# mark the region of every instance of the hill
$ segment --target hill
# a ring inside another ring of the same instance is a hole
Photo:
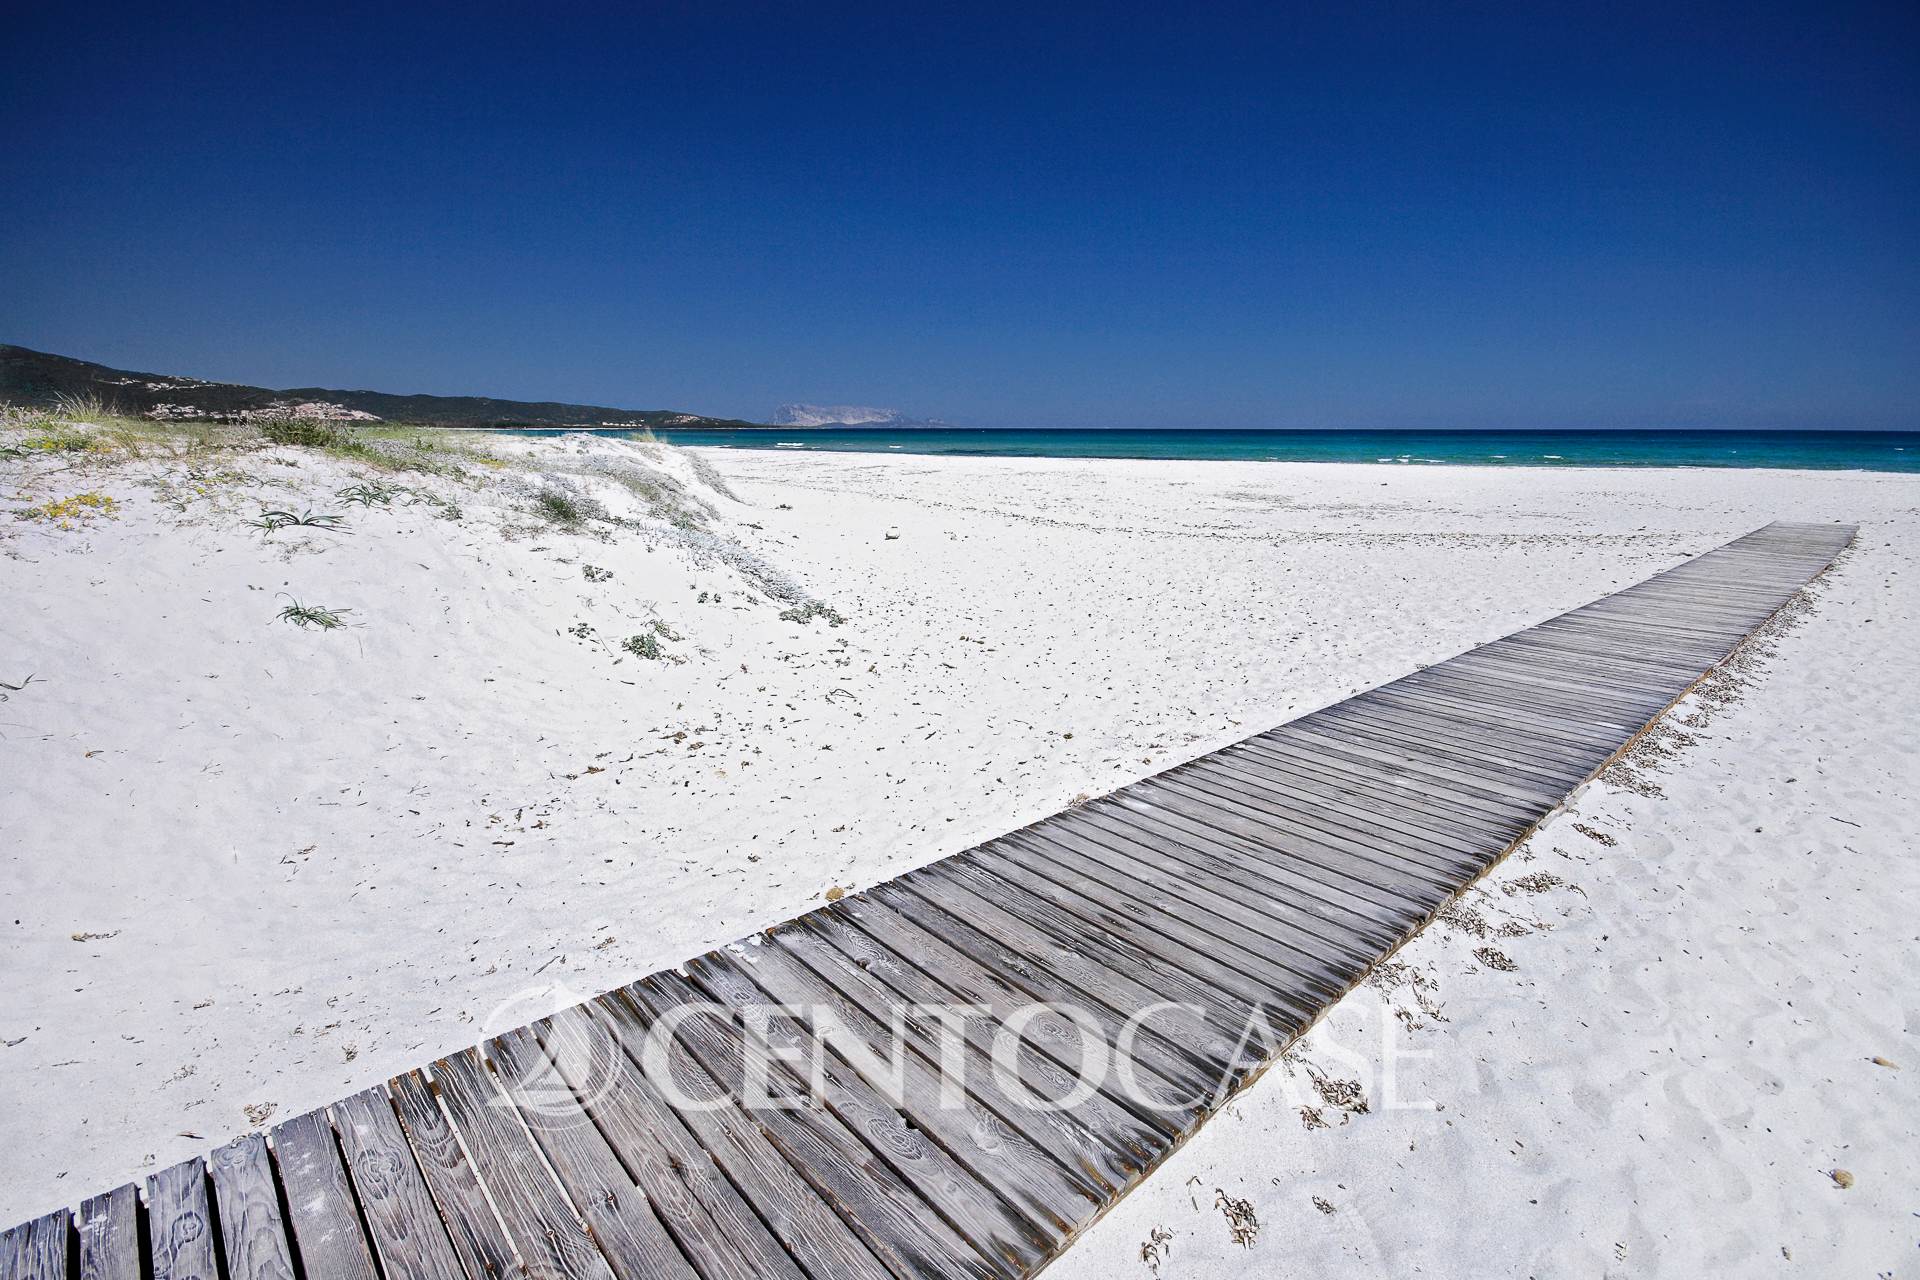
[[[69,398],[96,398],[112,411],[134,416],[174,419],[248,420],[299,417],[385,421],[447,426],[496,427],[626,426],[635,427],[738,427],[756,424],[667,410],[636,410],[559,402],[531,402],[467,396],[413,395],[313,387],[275,389],[120,369],[12,345],[0,345],[0,401],[44,408]]]

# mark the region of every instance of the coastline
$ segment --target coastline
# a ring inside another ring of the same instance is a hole
[[[514,541],[410,511],[366,520],[350,539],[256,545],[218,521],[177,522],[133,491],[124,517],[68,539],[36,530],[14,540],[3,572],[32,607],[4,628],[10,651],[47,655],[34,698],[11,702],[6,742],[30,778],[6,883],[37,904],[5,948],[12,971],[36,976],[0,1003],[10,1069],[50,1072],[61,1094],[45,1111],[7,1113],[3,1196],[14,1220],[49,1206],[60,1185],[94,1187],[179,1158],[247,1125],[249,1106],[283,1117],[468,1042],[503,1005],[521,1020],[803,909],[832,887],[869,883],[1588,599],[1773,518],[1847,518],[1863,525],[1848,609],[1822,608],[1802,630],[1838,653],[1913,611],[1896,574],[1916,548],[1911,480],[1851,473],[1596,471],[705,452],[741,501],[714,500],[741,542],[845,615],[845,626],[779,624],[722,571],[666,544],[548,532]],[[679,664],[613,665],[567,630],[625,608],[608,591],[654,611],[685,639]],[[316,592],[356,611],[350,634],[200,635],[195,617],[258,613],[278,588]],[[1893,708],[1912,703],[1906,655],[1880,651],[1876,709],[1842,717],[1845,750],[1911,763]],[[1057,1266],[1124,1261],[1134,1205],[1167,1194],[1172,1163]],[[1805,704],[1815,666],[1780,662],[1742,715]],[[1534,1030],[1519,993],[1495,1002],[1523,1053]],[[1727,828],[1704,786],[1688,811],[1704,838]],[[523,450],[625,451],[624,442],[519,442]],[[165,920],[145,909],[155,882],[185,899]],[[144,844],[120,806],[134,802],[168,846]],[[168,618],[159,640],[120,624],[127,614]],[[1585,960],[1611,971],[1646,959],[1625,949]],[[1910,815],[1871,808],[1885,831],[1911,831]],[[607,593],[587,589],[587,563],[614,574]],[[1177,1259],[1210,1257],[1196,1231]],[[316,467],[316,493],[343,478]],[[1425,1042],[1444,1055],[1458,1028]],[[75,599],[77,572],[101,588]]]
[[[827,427],[750,427],[712,430],[662,429],[658,438],[687,447],[916,454],[935,456],[1368,463],[1399,465],[1638,469],[1806,469],[1920,474],[1920,431],[1767,431],[1635,429],[1550,432],[1531,430],[1320,430],[1316,429],[1210,430]]]

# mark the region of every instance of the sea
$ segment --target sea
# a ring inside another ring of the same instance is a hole
[[[1528,431],[1085,429],[840,427],[828,428],[771,427],[726,429],[660,429],[653,434],[674,444],[724,448],[978,456],[1354,462],[1411,465],[1466,465],[1574,467],[1721,467],[1920,472],[1920,432],[1658,430]]]

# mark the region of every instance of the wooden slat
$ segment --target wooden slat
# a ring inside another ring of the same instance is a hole
[[[607,1280],[613,1273],[509,1106],[503,1105],[477,1052],[470,1050],[434,1063],[434,1076],[453,1128],[472,1158],[512,1242],[534,1276],[556,1280]]]
[[[229,1280],[292,1280],[293,1268],[274,1172],[264,1136],[248,1134],[216,1150],[209,1159]]]
[[[385,1090],[376,1086],[333,1105],[331,1114],[348,1170],[384,1280],[461,1280],[466,1274]],[[470,1280],[488,1280],[483,1272]]]
[[[1188,976],[1110,935],[1093,933],[1080,921],[1037,899],[1004,890],[972,869],[950,864],[931,867],[863,895],[841,918],[818,912],[795,924],[819,932],[867,971],[913,1000],[929,1003],[967,1003],[966,990],[979,990],[982,979],[997,978],[1030,1000],[1072,1003],[1094,1017],[1109,1043],[1118,1044],[1129,1022],[1138,1019],[1133,1040],[1142,1087],[1186,1082],[1192,1092],[1182,1095],[1171,1088],[1150,1088],[1154,1098],[1209,1095],[1225,1080],[1238,1080],[1262,1061],[1247,1052],[1240,1035],[1250,1008],[1231,1004],[1215,991],[1191,986]],[[1124,1082],[1108,1082],[1078,1110],[1097,1110],[1101,1128],[1130,1153],[1146,1158],[1186,1132],[1187,1107],[1141,1109]],[[856,917],[899,944],[906,934],[886,928],[873,908],[882,906],[941,939],[974,967],[944,963],[924,973],[910,955],[883,947],[851,924]],[[1044,1097],[1060,1096],[1080,1064],[1071,1045],[1055,1059],[1048,1041],[1023,1042],[1022,1073]],[[968,1024],[984,1052],[991,1052],[992,1030]],[[940,986],[935,974],[960,986]]]
[[[834,1204],[876,1252],[894,1262],[897,1270],[910,1275],[1000,1277],[1019,1275],[1023,1268],[1018,1259],[1004,1256],[987,1243],[963,1234],[936,1188],[932,1199],[922,1199],[916,1186],[899,1172],[888,1151],[869,1147],[829,1109],[816,1105],[758,1110],[752,1115],[816,1192]],[[641,1040],[657,1020],[670,1016],[679,1019],[666,1050],[690,1053],[701,1071],[728,1097],[741,1097],[744,1045],[731,1022],[710,1011],[715,1004],[674,974],[656,974],[623,990],[633,1008],[605,1002],[615,1020],[631,1020]],[[644,1021],[632,1017],[644,1011]]]
[[[979,1035],[984,1019],[964,1019],[954,1033],[959,1044],[949,1044],[947,1030],[910,1013],[909,1005],[919,1002],[883,982],[866,957],[855,957],[808,928],[782,928],[754,954],[755,974],[798,964],[832,988],[835,1000],[851,1005],[855,1020],[874,1025],[898,1019],[913,1050],[936,1069],[957,1060],[957,1073],[975,1097],[1004,1123],[1021,1129],[1028,1139],[1068,1169],[1082,1171],[1105,1199],[1143,1173],[1152,1133],[1114,1101],[1097,1094],[1073,1111],[1038,1111],[1008,1093],[994,1068],[991,1045]],[[1052,1067],[1028,1045],[1015,1061],[1023,1085],[1048,1098],[1068,1095],[1074,1081],[1065,1071]]]
[[[273,1145],[285,1193],[291,1232],[304,1271],[309,1276],[323,1275],[341,1280],[374,1280],[375,1270],[331,1125],[324,1111],[311,1111],[280,1124],[272,1131]]]
[[[944,1127],[936,1114],[906,1115],[836,1055],[820,1055],[813,1082],[792,1074],[792,1084],[803,1091],[817,1081],[823,1103],[931,1202],[936,1201],[958,1230],[985,1252],[1027,1269],[1039,1266],[1063,1241],[1056,1225],[1033,1219],[1011,1197],[994,1189],[990,1175],[974,1171],[936,1138]],[[744,1041],[762,1062],[777,1063],[783,1074],[791,1074],[783,1059],[807,1054],[811,1046],[803,1028],[793,1019],[776,1012],[762,1019],[749,1020],[749,1014],[770,1004],[763,993],[713,965],[690,966],[691,980],[710,999],[733,1007],[741,1022]]]
[[[89,1198],[82,1204],[78,1224],[79,1280],[138,1280],[147,1273],[140,1249],[138,1219],[140,1210],[138,1188],[127,1183],[111,1192]]]
[[[0,1280],[66,1280],[72,1249],[72,1229],[69,1211],[61,1209],[19,1225],[0,1233]]]
[[[519,1108],[520,1116],[616,1274],[624,1280],[653,1276],[693,1279],[695,1272],[687,1259],[697,1260],[714,1280],[750,1280],[758,1274],[757,1259],[730,1243],[702,1208],[683,1195],[675,1197],[673,1206],[693,1205],[696,1211],[676,1217],[677,1246],[644,1194],[637,1194],[633,1181],[564,1078],[552,1066],[529,1030],[521,1029],[490,1041],[487,1050],[496,1067],[495,1085]],[[485,1087],[479,1063],[463,1054],[448,1064],[455,1073],[465,1073],[473,1089]]]
[[[1018,1104],[998,1086],[988,1062],[960,1075],[943,1097],[940,1039],[926,1025],[905,1026],[897,1043],[887,1008],[874,1015],[822,973],[774,942],[742,953],[716,952],[690,963],[689,971],[700,981],[835,1017],[845,1036],[824,1034],[817,1022],[812,1027],[836,1055],[940,1142],[952,1155],[1028,1219],[1064,1237],[1089,1222],[1117,1187],[1103,1178],[1087,1176],[1079,1162],[1056,1159],[1060,1145],[1098,1152],[1098,1140],[1066,1116],[1057,1127],[1034,1123],[1042,1113]],[[859,982],[849,965],[816,952],[823,970],[857,989]],[[1023,1127],[1033,1123],[1052,1148],[1039,1146]],[[900,1097],[890,1094],[897,1068]]]
[[[219,1274],[204,1161],[197,1157],[151,1175],[146,1183],[150,1266],[153,1280],[217,1280]]]
[[[921,906],[951,901],[942,890],[949,877],[979,886],[986,895],[1016,904],[1034,919],[1044,919],[1087,951],[1096,931],[1125,949],[1133,944],[1108,931],[1099,930],[1050,901],[998,880],[969,859],[951,859],[936,869],[939,886],[930,887],[919,875],[842,902],[838,914],[892,955],[878,971],[897,986],[916,967],[951,993],[951,1001],[985,1008],[1002,1024],[1030,1004],[1050,1002],[1078,1007],[1102,1034],[1096,1053],[1119,1040],[1139,1006],[1107,1010],[1093,995],[1043,965],[1011,954],[955,914],[930,913]],[[1141,1088],[1166,1109],[1134,1108],[1172,1137],[1185,1132],[1193,1117],[1180,1101],[1209,1095],[1226,1069],[1220,1060],[1175,1043],[1168,1028],[1156,1022],[1135,1040],[1135,1065]],[[1083,1071],[1083,1039],[1075,1024],[1056,1012],[1033,1019],[1027,1032],[1034,1047],[1074,1077]],[[1170,964],[1162,971],[1167,998],[1197,1004],[1217,1026],[1230,1025],[1251,1015],[1251,1008],[1229,994],[1199,984],[1177,985],[1186,976]],[[879,963],[881,956],[859,951],[852,931],[834,932],[833,940],[857,958]],[[1033,1080],[1035,1092],[1056,1097],[1053,1079],[1043,1074]],[[824,929],[833,912],[811,917]],[[916,896],[904,897],[898,892],[910,884]]]
[[[418,1168],[447,1227],[456,1256],[470,1280],[518,1274],[521,1270],[516,1252],[441,1107],[430,1083],[417,1070],[389,1081],[395,1109],[416,1159]]]
[[[1103,846],[1123,856],[1170,865],[1182,865],[1241,884],[1285,902],[1288,910],[1315,921],[1316,931],[1334,931],[1350,946],[1364,943],[1375,955],[1403,935],[1408,912],[1357,896],[1348,887],[1315,878],[1309,869],[1289,858],[1282,849],[1208,827],[1168,810],[1098,800],[1073,814],[1076,822],[1098,835]]]
[[[671,1175],[684,1181],[690,1194],[701,1199],[717,1223],[747,1208],[758,1215],[807,1274],[879,1280],[891,1274],[835,1211],[808,1186],[756,1125],[731,1105],[678,1110],[644,1070],[644,1036],[629,1033],[632,1023],[594,1015],[608,1000],[561,1012],[541,1028],[548,1055],[579,1092],[590,1095],[589,1107],[630,1168],[638,1166],[643,1188]],[[674,1096],[710,1099],[719,1091],[710,1078],[680,1054],[673,1064],[687,1078],[672,1081]],[[664,1215],[665,1194],[648,1193]]]

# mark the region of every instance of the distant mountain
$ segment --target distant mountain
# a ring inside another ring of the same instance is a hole
[[[468,427],[545,427],[594,426],[731,428],[757,424],[664,410],[631,410],[589,405],[314,388],[272,389],[119,369],[0,343],[0,401],[35,406],[51,406],[64,397],[96,397],[113,411],[135,416],[185,420],[245,420],[302,417]]]
[[[906,417],[899,410],[866,406],[828,406],[797,403],[782,405],[771,419],[772,425],[805,428],[840,426],[909,427],[938,427],[951,425],[934,419],[918,419]]]

